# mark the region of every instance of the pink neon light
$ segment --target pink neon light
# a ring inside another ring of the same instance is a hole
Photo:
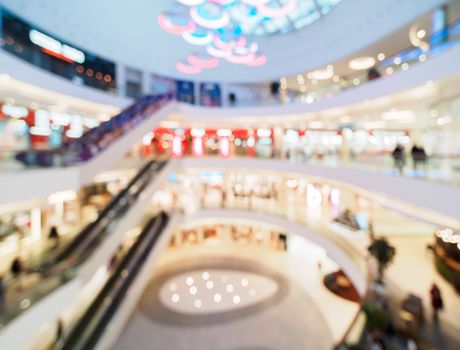
[[[186,26],[181,26],[173,25],[170,20],[165,14],[160,14],[158,17],[158,23],[162,29],[171,34],[176,35],[181,35],[186,32],[192,31],[194,30],[196,26],[193,22],[189,22]]]
[[[264,65],[267,61],[268,59],[266,55],[264,54],[263,54],[255,58],[254,59],[254,60],[246,64],[249,66],[254,67],[258,67]]]
[[[216,58],[204,59],[199,58],[195,55],[191,53],[188,57],[188,62],[192,65],[198,67],[202,69],[212,69],[217,67],[220,61]]]
[[[188,74],[197,74],[201,72],[203,70],[199,67],[187,65],[181,62],[177,62],[176,66],[177,70],[183,73]]]
[[[182,154],[182,143],[181,136],[179,135],[175,135],[173,138],[172,144],[172,148],[173,156],[181,156]]]
[[[228,138],[226,137],[222,137],[219,141],[219,153],[221,157],[228,157],[230,154],[230,143]]]
[[[247,55],[232,55],[234,54],[224,58],[229,62],[235,64],[247,64],[253,61],[255,57],[255,55],[254,53],[250,53]]]
[[[227,43],[221,40],[221,38],[217,36],[215,36],[214,39],[214,45],[219,49],[224,50],[228,50],[233,48],[234,46],[234,42],[231,42]]]
[[[242,47],[246,46],[247,42],[246,37],[242,36],[243,37],[240,37],[236,43],[236,46]]]
[[[297,4],[297,0],[291,0],[286,6],[278,8],[273,8],[265,4],[261,4],[257,5],[257,8],[261,15],[268,17],[274,18],[287,16],[289,14],[295,9]]]
[[[194,138],[193,139],[193,155],[196,156],[202,156],[204,152],[204,150],[203,139],[200,137],[196,137]]]

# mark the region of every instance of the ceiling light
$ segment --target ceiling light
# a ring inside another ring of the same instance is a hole
[[[202,301],[198,299],[196,300],[195,300],[194,304],[195,308],[201,308],[202,304]]]
[[[213,298],[216,303],[217,303],[221,302],[222,298],[221,294],[217,293],[213,296],[215,297]]]
[[[202,275],[203,280],[207,280],[206,281],[208,280],[210,276],[208,272],[203,272]],[[204,136],[204,132],[203,135],[200,136]],[[202,129],[201,129],[201,130],[205,131]]]
[[[349,67],[354,70],[363,70],[368,69],[374,66],[376,62],[376,60],[372,57],[369,56],[365,57],[360,57],[353,59],[349,62]]]
[[[401,60],[402,61],[400,57],[395,57],[393,61],[395,65],[397,65],[401,64]]]
[[[377,57],[379,61],[383,61],[385,58],[386,57],[384,53],[379,53]]]
[[[438,118],[436,122],[437,122],[437,125],[442,126],[451,122],[452,118],[449,116],[446,116]]]
[[[315,80],[326,80],[332,78],[332,77],[334,74],[333,70],[325,69],[319,69],[312,72],[312,78]]]
[[[194,281],[194,279],[190,276],[186,278],[186,284],[189,286],[193,285]]]
[[[426,35],[426,31],[422,29],[420,30],[418,30],[416,35],[418,39],[423,39]]]
[[[386,69],[386,73],[390,75],[393,74],[394,70],[392,67],[387,67]]]
[[[336,82],[336,83],[340,81],[340,77],[337,75],[336,75],[333,77],[333,81]]]
[[[427,58],[426,54],[421,54],[419,57],[419,61],[421,62],[425,62]]]
[[[409,68],[409,64],[407,63],[403,63],[401,67],[403,71],[404,70],[408,70]]]
[[[241,300],[239,296],[237,295],[236,294],[233,298],[233,303],[235,304],[239,304]]]
[[[179,302],[180,298],[181,297],[177,294],[173,294],[171,298],[172,302],[175,303]]]
[[[228,284],[226,287],[226,291],[229,293],[232,293],[234,290],[234,288],[232,284]]]
[[[198,291],[196,287],[195,286],[191,286],[193,287],[190,287],[189,292],[191,295],[195,295],[197,292]]]

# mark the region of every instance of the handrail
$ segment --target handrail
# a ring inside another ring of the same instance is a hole
[[[123,301],[125,296],[155,244],[158,240],[169,219],[168,215],[163,212],[157,216],[150,219],[134,244],[114,272],[110,277],[104,287],[79,320],[69,335],[62,343],[54,347],[61,350],[78,349],[93,349],[102,335]]]
[[[101,213],[96,221],[87,225],[75,239],[61,252],[47,260],[32,270],[32,271],[41,273],[43,278],[30,288],[23,294],[18,295],[0,314],[0,322],[3,326],[21,314],[25,309],[20,306],[25,297],[30,305],[41,299],[73,278],[76,274],[76,270],[94,251],[99,245],[101,241],[117,227],[119,222],[126,212],[128,207],[133,204],[153,178],[166,164],[166,162],[161,162],[151,161],[142,168],[139,172],[121,192],[116,196],[111,201]]]

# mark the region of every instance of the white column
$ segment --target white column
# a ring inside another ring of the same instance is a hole
[[[39,208],[33,208],[31,212],[31,235],[33,240],[39,240],[41,237],[42,230],[41,223],[41,209]]]
[[[123,65],[117,62],[116,67],[116,80],[117,94],[120,96],[126,96],[126,67]]]

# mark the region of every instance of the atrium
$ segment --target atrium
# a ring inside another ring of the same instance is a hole
[[[460,0],[136,0],[129,2],[118,0],[0,0],[0,349],[13,350],[437,350],[460,350],[460,103]]]

